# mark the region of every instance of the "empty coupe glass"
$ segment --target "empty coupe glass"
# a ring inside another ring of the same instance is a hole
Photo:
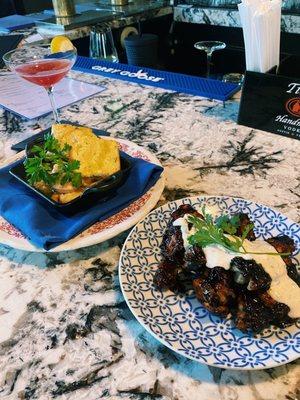
[[[201,41],[194,44],[194,47],[199,50],[205,51],[207,56],[207,62],[206,77],[209,78],[210,76],[210,68],[212,55],[214,51],[219,50],[226,48],[226,44],[224,42],[216,41]]]

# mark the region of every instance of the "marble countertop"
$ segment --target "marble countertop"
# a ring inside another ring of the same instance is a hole
[[[198,6],[211,7],[232,8],[237,8],[237,4],[239,4],[241,0],[179,0],[177,4],[188,4]],[[298,0],[283,0],[282,3],[282,10],[288,12],[296,13],[300,11],[299,6],[299,4]]]
[[[277,368],[252,372],[227,370],[211,367],[183,358],[162,345],[140,326],[127,307],[121,293],[117,275],[120,250],[127,234],[126,232],[102,244],[79,250],[55,254],[30,253],[0,246],[0,398],[4,400],[31,399],[96,400],[100,399],[239,400],[299,400],[300,360]],[[96,76],[73,73],[76,78],[105,85],[108,89],[100,94],[65,108],[61,111],[61,117],[72,122],[108,130],[115,136],[129,139],[147,148],[157,155],[165,167],[167,182],[160,203],[196,194],[240,196],[272,206],[300,223],[300,166],[298,162],[300,147],[299,141],[236,125],[238,100],[227,101],[225,107],[219,102]],[[0,109],[0,151],[3,158],[11,156],[10,146],[51,124],[51,115],[29,122]]]
[[[203,7],[195,5],[195,6],[188,4],[181,4],[174,8],[174,20],[180,22],[196,23],[200,24],[217,25],[231,27],[241,27],[239,13],[237,9],[233,9],[218,7]],[[283,32],[296,33],[300,34],[300,15],[287,13],[282,15],[281,22],[281,28]]]

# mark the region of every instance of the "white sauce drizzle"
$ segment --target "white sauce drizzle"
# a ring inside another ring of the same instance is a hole
[[[292,318],[296,318],[300,317],[300,289],[296,283],[287,274],[286,264],[280,256],[275,255],[257,254],[242,254],[229,251],[218,245],[212,245],[203,248],[207,263],[206,264],[208,268],[221,267],[229,271],[231,260],[235,257],[242,257],[246,259],[252,259],[261,264],[264,269],[271,277],[271,284],[268,293],[275,301],[285,304],[291,309],[288,315]],[[252,242],[246,239],[243,245],[246,250],[250,252],[267,253],[273,253],[277,251],[272,245],[262,240],[256,240]],[[181,230],[184,246],[186,249],[190,246],[188,242],[188,237],[195,233],[195,228],[189,229],[188,224],[188,214],[174,221],[172,226],[179,226]]]
[[[195,233],[195,230],[193,226],[191,229],[189,229],[188,224],[188,214],[185,214],[184,217],[176,219],[173,223],[173,226],[177,226],[181,228],[181,231],[183,242],[185,249],[186,249],[190,246],[188,242],[188,237]]]

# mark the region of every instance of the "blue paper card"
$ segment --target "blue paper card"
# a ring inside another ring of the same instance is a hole
[[[15,30],[30,27],[35,25],[35,19],[31,17],[27,16],[19,15],[15,14],[13,15],[12,15],[0,18],[0,31],[3,32],[8,33]]]

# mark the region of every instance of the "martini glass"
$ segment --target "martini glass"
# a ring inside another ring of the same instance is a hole
[[[210,76],[210,72],[211,60],[213,52],[217,50],[221,50],[225,48],[226,48],[226,44],[224,42],[216,41],[201,41],[194,44],[194,47],[199,50],[205,51],[207,56],[207,62],[206,77],[209,78]]]
[[[44,88],[48,94],[55,122],[59,124],[59,118],[57,109],[53,95],[53,88],[55,84],[65,77],[76,61],[77,53],[76,49],[55,53],[51,53],[49,45],[44,44],[40,45],[33,45],[21,47],[7,53],[2,57],[7,67],[24,79],[32,83],[40,86]]]

